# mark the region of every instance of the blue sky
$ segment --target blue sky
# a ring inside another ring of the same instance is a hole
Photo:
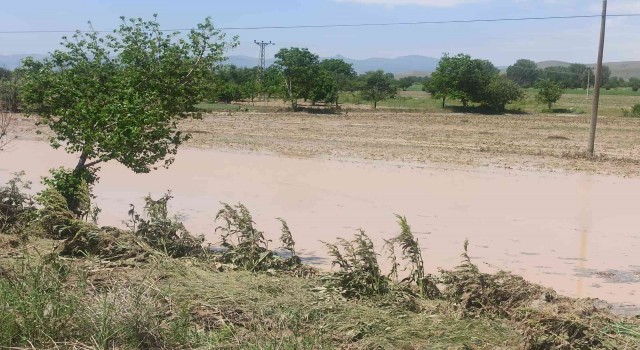
[[[188,28],[210,15],[217,27],[358,23],[516,17],[581,15],[599,13],[601,0],[277,0],[213,0],[205,1],[185,0],[177,1],[155,0],[25,0],[5,2],[0,13],[0,31],[17,30],[64,30],[87,29],[87,21],[91,20],[96,29],[113,29],[118,23],[119,15],[148,17],[158,12],[160,22],[164,28]],[[596,61],[599,19],[587,19],[550,21],[461,24],[350,28],[234,31],[226,31],[230,35],[240,35],[241,45],[229,54],[256,56],[257,48],[253,40],[273,40],[277,45],[268,49],[271,56],[280,47],[298,46],[306,47],[324,57],[340,54],[349,58],[392,57],[415,54],[438,57],[444,52],[456,53],[463,52],[473,56],[490,60],[499,65],[509,65],[519,58],[529,58],[537,61],[552,59],[586,63]],[[611,18],[609,21],[605,61],[640,60],[640,17],[632,18]],[[46,53],[57,48],[62,34],[0,34],[0,54]],[[610,0],[609,13],[640,13],[640,0]]]

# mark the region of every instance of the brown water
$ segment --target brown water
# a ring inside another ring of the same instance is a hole
[[[381,248],[383,238],[388,238],[399,232],[393,213],[405,215],[420,240],[428,268],[433,271],[440,267],[451,268],[459,262],[465,238],[470,239],[470,256],[484,270],[504,269],[554,288],[563,294],[582,297],[596,297],[615,303],[640,304],[640,214],[640,179],[601,176],[451,167],[399,163],[316,159],[295,159],[263,154],[194,149],[182,149],[171,169],[137,175],[117,164],[110,163],[102,167],[100,183],[96,187],[97,203],[103,210],[100,219],[102,225],[122,225],[131,202],[141,207],[141,198],[148,193],[158,196],[168,189],[174,194],[172,209],[184,215],[187,227],[194,233],[204,233],[210,241],[215,241],[213,218],[220,207],[219,202],[242,202],[250,209],[259,228],[264,230],[276,241],[280,231],[278,216],[287,220],[300,250],[307,262],[328,268],[330,264],[320,240],[333,241],[338,237],[350,237],[359,228],[364,229]],[[0,154],[0,182],[4,183],[13,171],[26,170],[29,178],[36,183],[52,167],[75,164],[76,158],[52,149],[45,143],[21,141]]]

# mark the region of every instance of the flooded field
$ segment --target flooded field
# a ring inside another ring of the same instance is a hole
[[[140,208],[143,196],[149,193],[158,196],[170,188],[175,198],[171,209],[183,214],[187,227],[195,234],[203,233],[210,242],[216,242],[214,217],[222,202],[242,202],[250,209],[258,226],[275,240],[279,235],[278,216],[287,220],[300,251],[307,262],[325,268],[330,267],[322,241],[332,241],[339,237],[351,237],[360,227],[372,237],[381,251],[382,240],[399,232],[393,213],[405,215],[420,239],[428,270],[452,267],[459,263],[464,239],[470,239],[470,256],[484,270],[504,269],[556,289],[563,294],[582,297],[595,297],[619,304],[638,304],[640,292],[640,218],[637,207],[640,196],[640,179],[577,173],[555,173],[453,165],[348,159],[334,160],[323,158],[291,158],[265,153],[185,148],[180,151],[172,169],[137,175],[115,163],[106,164],[100,173],[101,179],[95,190],[97,205],[103,209],[99,224],[121,226],[131,202]],[[17,141],[0,154],[0,182],[4,183],[14,171],[25,170],[37,191],[40,177],[53,167],[75,165],[75,158],[40,141]]]

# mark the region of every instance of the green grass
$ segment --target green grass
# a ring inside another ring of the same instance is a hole
[[[413,91],[400,91],[395,98],[378,102],[378,109],[388,109],[433,112],[439,112],[464,111],[460,102],[453,100],[447,100],[445,109],[441,109],[441,100],[433,100],[429,94],[419,90]],[[637,94],[629,89],[609,90],[611,91],[602,90],[599,114],[609,116],[623,116],[623,110],[630,110],[635,104],[640,103],[640,93]],[[593,95],[587,98],[585,90],[576,89],[567,91],[557,103],[552,106],[552,112],[556,113],[581,115],[591,113]],[[536,89],[527,89],[523,100],[507,105],[507,112],[527,113],[531,114],[540,113],[548,113],[545,105],[538,103],[535,99]],[[364,106],[371,106],[370,102],[364,100],[356,93],[346,93],[341,96],[341,102]],[[482,113],[481,109],[472,106],[465,111],[472,113]]]
[[[601,96],[611,95],[622,96],[640,96],[640,91],[634,91],[630,88],[618,88],[607,90],[603,88],[601,91]],[[586,89],[567,89],[564,94],[570,94],[585,95],[586,98]],[[590,89],[589,94],[593,96],[593,89]]]
[[[204,102],[196,105],[195,107],[202,110],[210,112],[211,111],[237,111],[244,107],[234,104],[214,103],[210,103]]]

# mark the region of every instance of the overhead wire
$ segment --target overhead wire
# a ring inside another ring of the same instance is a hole
[[[229,27],[216,28],[222,30],[275,30],[298,29],[346,28],[357,27],[375,27],[398,26],[423,25],[457,24],[478,23],[508,22],[527,21],[561,20],[574,19],[598,18],[602,15],[571,15],[567,16],[522,17],[457,20],[415,21],[409,22],[366,23],[355,23],[307,25],[275,26],[277,25],[263,26]],[[2,30],[0,34],[30,34],[55,33],[59,34],[80,32],[81,33],[111,33],[113,30],[14,30]],[[608,14],[607,17],[640,17],[640,13],[629,13],[627,14]],[[162,29],[161,32],[167,32],[193,30],[199,30],[192,28],[175,28],[173,29]]]

